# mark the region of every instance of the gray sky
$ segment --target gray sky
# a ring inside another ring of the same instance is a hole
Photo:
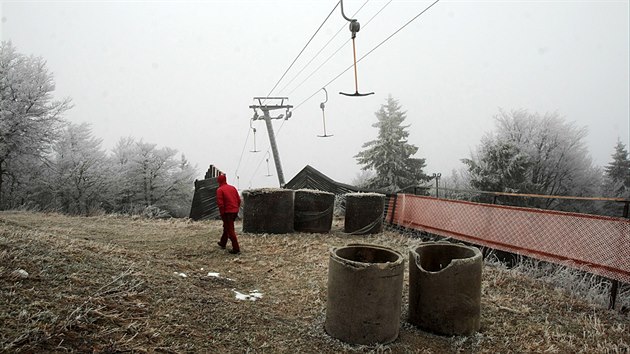
[[[554,112],[589,129],[587,143],[595,164],[603,167],[610,161],[617,138],[629,146],[629,1],[441,1],[358,63],[359,90],[376,94],[361,98],[340,96],[338,91],[354,92],[352,69],[327,86],[330,98],[326,106],[327,129],[334,137],[322,139],[322,115],[319,106],[325,94],[317,91],[353,63],[351,41],[307,80],[303,81],[351,36],[338,7],[272,95],[289,97],[289,103],[297,106],[291,119],[284,122],[277,139],[287,182],[308,163],[337,181],[350,183],[361,170],[353,157],[364,143],[377,137],[374,113],[391,93],[406,111],[411,143],[420,147],[416,157],[427,158],[426,173],[440,172],[445,176],[475,149],[484,133],[493,129],[497,110],[527,109],[531,112]],[[254,96],[266,96],[337,2],[333,0],[303,1],[233,1],[0,1],[1,39],[10,40],[20,53],[44,57],[56,81],[55,97],[70,97],[75,105],[66,118],[75,123],[88,122],[109,151],[121,137],[129,136],[176,149],[198,166],[200,179],[210,163],[227,172],[229,182],[238,184],[234,176],[238,167],[239,188],[277,186],[275,167],[270,156],[268,178],[265,152],[269,146],[264,122],[255,122],[258,153],[248,153],[253,147],[252,134],[248,134]],[[365,54],[433,2],[429,1],[393,1],[368,22],[388,1],[371,0],[355,15],[362,27],[356,38],[358,58]],[[361,7],[366,0],[347,0],[343,3],[348,17]],[[300,75],[296,75],[330,39],[330,43]]]

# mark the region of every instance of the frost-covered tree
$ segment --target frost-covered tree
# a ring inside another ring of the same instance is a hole
[[[41,57],[26,56],[17,52],[10,42],[0,42],[0,209],[15,206],[21,202],[16,199],[6,199],[9,194],[14,197],[21,194],[14,187],[24,184],[23,180],[29,178],[17,172],[27,170],[26,165],[40,159],[47,154],[59,131],[63,113],[70,108],[70,100],[53,101],[52,93],[55,88],[52,74],[48,72],[45,61]],[[7,191],[7,184],[13,189]]]
[[[381,105],[380,109],[376,112],[377,122],[371,125],[379,130],[377,139],[368,142],[363,145],[364,150],[360,151],[355,157],[364,170],[371,170],[375,172],[374,176],[370,178],[365,185],[366,188],[382,189],[393,192],[408,186],[429,180],[422,169],[426,166],[425,159],[412,157],[418,152],[418,147],[408,142],[409,132],[406,130],[410,125],[402,125],[406,117],[406,112],[402,111],[398,101],[389,96],[386,104]]]
[[[467,165],[471,179],[471,186],[480,190],[551,195],[590,196],[598,195],[601,178],[601,172],[594,167],[584,141],[587,133],[586,129],[577,127],[574,123],[569,123],[554,113],[542,115],[532,114],[524,109],[510,112],[501,111],[496,117],[496,131],[485,136],[477,150],[470,158],[461,160]],[[560,201],[552,199],[527,199],[527,204],[531,206],[569,210],[583,209],[583,207],[568,201]]]
[[[54,152],[52,168],[54,178],[52,182],[52,188],[55,192],[55,199],[58,206],[64,213],[87,215],[94,210],[99,209],[109,190],[109,179],[111,175],[110,166],[107,162],[106,152],[101,148],[102,140],[92,136],[91,128],[87,123],[81,124],[69,124],[58,141],[54,146]]]
[[[461,167],[458,169],[452,169],[450,174],[441,178],[440,183],[440,196],[447,199],[466,200],[470,200],[475,195],[468,192],[471,188],[470,183],[470,174],[467,168]]]
[[[471,187],[478,190],[527,193],[532,190],[526,175],[529,163],[529,159],[514,142],[501,140],[491,135],[486,135],[482,140],[476,158],[466,159],[462,160],[468,166],[470,175],[473,177],[470,181]]]
[[[603,187],[604,194],[609,197],[630,199],[630,163],[629,154],[625,146],[621,141],[617,141],[612,156],[612,160],[608,165],[604,167],[605,175]],[[603,209],[605,214],[617,217],[623,215],[623,204],[616,202],[608,202]]]
[[[113,151],[112,161],[113,167],[119,177],[117,185],[117,192],[113,203],[118,210],[126,212],[137,212],[145,207],[154,206],[168,211],[172,214],[185,215],[187,210],[190,206],[193,190],[193,183],[196,172],[183,155],[179,160],[175,158],[177,151],[167,147],[159,148],[154,144],[146,143],[141,141],[137,142],[132,138],[120,139]]]
[[[605,175],[608,194],[615,197],[626,197],[630,196],[630,161],[628,152],[625,145],[620,141],[618,141],[615,147],[615,151],[612,155],[612,160],[605,168]]]

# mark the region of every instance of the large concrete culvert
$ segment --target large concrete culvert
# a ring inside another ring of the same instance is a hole
[[[346,202],[345,211],[344,232],[361,235],[364,234],[373,234],[382,232],[383,228],[383,218],[385,195],[377,193],[349,193],[345,195]]]
[[[295,190],[294,207],[294,230],[298,232],[326,233],[330,232],[332,224],[335,195],[328,192],[306,189]]]
[[[404,258],[400,253],[388,248],[376,245],[353,244],[342,247],[330,249],[328,280],[328,293],[325,326],[326,332],[333,337],[352,344],[382,344],[392,342],[397,338],[399,333],[404,271]]]
[[[294,214],[294,191],[289,189],[268,188],[243,190],[243,222],[242,226],[243,232],[254,233],[267,233],[280,234],[293,232]]]
[[[482,260],[481,252],[477,248],[443,241],[423,243],[410,249],[409,260],[409,322],[428,332],[445,335],[469,335],[479,330],[480,324]]]

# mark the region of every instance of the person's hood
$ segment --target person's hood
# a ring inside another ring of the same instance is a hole
[[[220,186],[225,184],[227,183],[226,179],[226,175],[222,174],[217,177],[217,181]]]

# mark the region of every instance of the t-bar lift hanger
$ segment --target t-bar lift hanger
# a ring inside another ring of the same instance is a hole
[[[255,127],[253,127],[253,121],[259,118],[257,111],[254,108],[254,115],[252,119],[250,119],[250,128],[252,129],[253,133],[253,150],[250,150],[250,152],[258,152],[261,150],[257,150],[256,145],[256,133],[257,131]]]
[[[358,82],[356,52],[355,40],[356,34],[360,30],[360,26],[359,22],[355,19],[351,19],[346,16],[343,9],[343,0],[340,0],[341,10],[342,15],[346,20],[350,22],[349,27],[352,34],[353,54],[354,61],[353,62],[354,67],[355,87],[355,93],[348,93],[340,92],[340,94],[348,96],[366,96],[374,94],[374,92],[366,93],[358,93]]]
[[[325,111],[325,104],[328,100],[328,97],[327,90],[324,88],[321,89],[325,91],[326,97],[325,101],[320,103],[320,107],[322,111],[323,121],[323,135],[318,135],[318,137],[330,137],[334,135],[330,134],[327,134],[326,131]]]

